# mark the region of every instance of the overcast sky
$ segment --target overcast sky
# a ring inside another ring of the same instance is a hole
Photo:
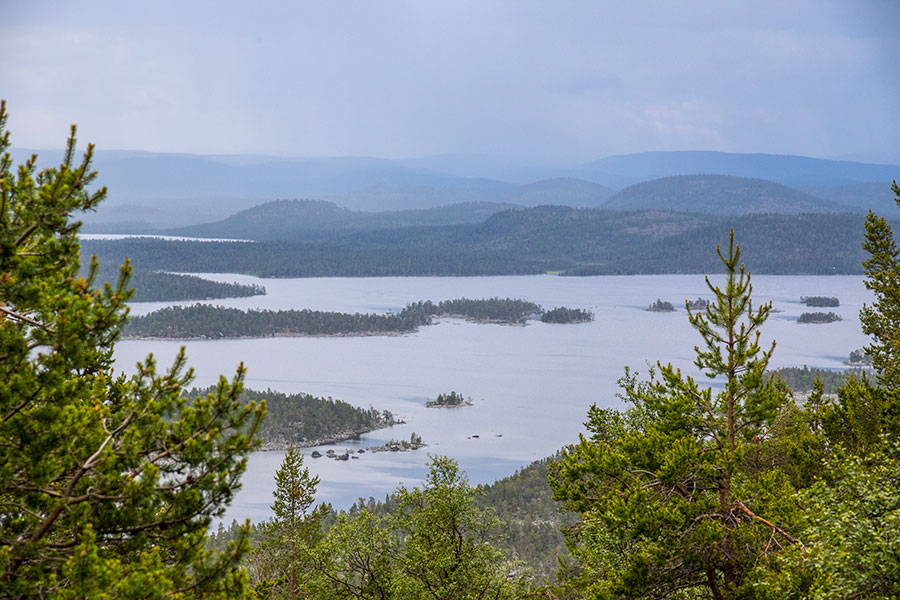
[[[900,0],[613,1],[339,1],[79,1],[0,0],[0,97],[7,99],[14,146],[49,149],[61,146],[70,123],[78,123],[81,140],[95,142],[99,148],[202,153],[260,153],[291,156],[359,155],[402,158],[449,153],[472,153],[518,157],[536,163],[563,165],[632,151],[692,149],[798,154],[824,157],[865,156],[900,162]]]

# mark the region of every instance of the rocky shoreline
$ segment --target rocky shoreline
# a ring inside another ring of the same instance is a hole
[[[417,450],[428,446],[426,444],[419,442],[412,443],[391,441],[384,445],[356,449],[358,450],[346,449],[342,454],[334,449],[328,449],[324,454],[317,450],[314,451],[309,455],[314,459],[325,457],[340,461],[346,461],[350,459],[359,459],[358,455],[367,453],[390,452],[407,452]]]
[[[331,435],[321,437],[310,440],[289,441],[284,438],[264,441],[261,445],[258,450],[263,451],[285,451],[292,445],[297,448],[305,448],[321,446],[331,444],[335,444],[349,440],[357,439],[363,434],[401,424],[406,422],[402,420],[397,420],[392,422],[382,424],[378,427],[359,429],[347,429],[336,432]]]

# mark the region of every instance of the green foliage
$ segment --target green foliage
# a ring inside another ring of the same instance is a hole
[[[834,600],[850,598],[883,599],[896,599],[900,593],[900,460],[900,443],[894,439],[864,456],[837,454],[827,462],[827,477],[801,492],[798,499],[804,508],[803,535],[806,546],[793,548],[783,558],[784,569],[776,575],[762,580],[756,585],[761,597],[820,600]]]
[[[327,535],[319,554],[321,576],[315,597],[338,599],[462,599],[523,597],[525,584],[515,568],[492,543],[500,523],[488,512],[475,507],[473,491],[453,460],[436,456],[432,461],[428,477],[423,488],[400,488],[397,492],[397,511],[382,517],[364,509],[356,516],[342,515]]]
[[[4,597],[217,597],[242,591],[246,576],[237,564],[247,544],[244,536],[224,552],[208,551],[203,544],[208,524],[231,499],[245,467],[254,429],[264,415],[264,405],[243,405],[238,398],[244,374],[241,366],[231,384],[222,378],[212,394],[189,401],[181,392],[191,377],[182,352],[167,372],[158,375],[152,356],[140,364],[130,379],[113,372],[113,349],[127,315],[129,264],[123,266],[117,285],[93,288],[94,260],[87,278],[79,277],[78,223],[69,219],[78,212],[92,209],[105,195],[105,190],[87,191],[97,173],[90,169],[93,147],[89,145],[81,163],[75,161],[74,126],[62,165],[35,173],[35,156],[13,173],[4,103],[0,103],[0,362],[0,588]]]
[[[835,297],[815,296],[805,296],[800,299],[802,303],[809,307],[838,307],[840,304],[839,299]]]
[[[778,379],[764,376],[774,346],[764,350],[759,344],[759,331],[768,316],[771,303],[753,310],[750,281],[732,239],[727,254],[718,253],[727,273],[724,289],[707,282],[715,300],[702,312],[689,312],[690,322],[700,334],[704,344],[696,348],[696,366],[709,377],[723,377],[723,389],[715,394],[669,365],[658,365],[659,375],[652,371],[650,381],[639,381],[628,369],[622,380],[623,398],[633,406],[624,413],[592,407],[586,425],[592,436],[565,450],[550,481],[556,496],[568,508],[581,514],[581,524],[570,534],[571,550],[580,567],[568,575],[568,585],[593,598],[662,598],[691,590],[718,598],[747,598],[754,568],[784,544],[793,543],[794,511],[792,478],[778,465],[791,457],[766,442],[787,437],[776,428],[788,406],[788,390]],[[759,460],[764,450],[772,455],[770,460]]]

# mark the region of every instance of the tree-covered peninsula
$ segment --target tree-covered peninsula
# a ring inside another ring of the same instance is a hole
[[[337,442],[356,437],[364,433],[403,423],[389,411],[372,408],[364,409],[330,397],[324,398],[302,393],[287,394],[269,389],[265,391],[246,389],[242,392],[241,399],[244,404],[265,402],[269,414],[256,431],[263,450],[287,449],[292,444],[297,447],[308,447]],[[211,388],[194,388],[187,393],[187,397],[204,397],[211,392]]]
[[[212,281],[195,275],[172,273],[161,270],[151,270],[132,266],[131,275],[129,282],[134,289],[134,293],[130,299],[133,302],[156,302],[202,300],[225,298],[246,297],[266,294],[266,288],[262,285]],[[114,282],[118,280],[120,270],[116,262],[101,262],[96,277],[98,281]],[[88,276],[89,270],[87,265],[82,265],[81,276]]]
[[[217,339],[247,337],[305,336],[349,336],[402,334],[414,332],[421,326],[433,324],[433,318],[463,318],[480,323],[509,324],[524,324],[528,318],[545,314],[540,306],[532,302],[508,298],[472,299],[463,298],[435,303],[428,301],[413,302],[396,314],[348,313],[308,310],[244,310],[202,304],[168,307],[132,319],[125,331],[125,336],[135,338],[196,339]],[[555,312],[563,318],[570,318],[577,322],[584,322],[588,313],[563,307]]]

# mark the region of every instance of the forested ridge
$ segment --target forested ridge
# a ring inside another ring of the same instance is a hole
[[[861,274],[863,216],[842,214],[760,214],[735,217],[654,211],[622,212],[549,206],[499,212],[480,224],[378,230],[349,233],[336,232],[321,242],[268,241],[256,243],[168,241],[148,239],[92,240],[83,242],[84,253],[97,253],[101,263],[119,264],[128,256],[139,268],[180,272],[240,273],[264,277],[517,275],[556,272],[572,275],[707,273],[719,268],[705,248],[714,247],[733,229],[747,252],[755,257],[754,272],[770,274]]]

